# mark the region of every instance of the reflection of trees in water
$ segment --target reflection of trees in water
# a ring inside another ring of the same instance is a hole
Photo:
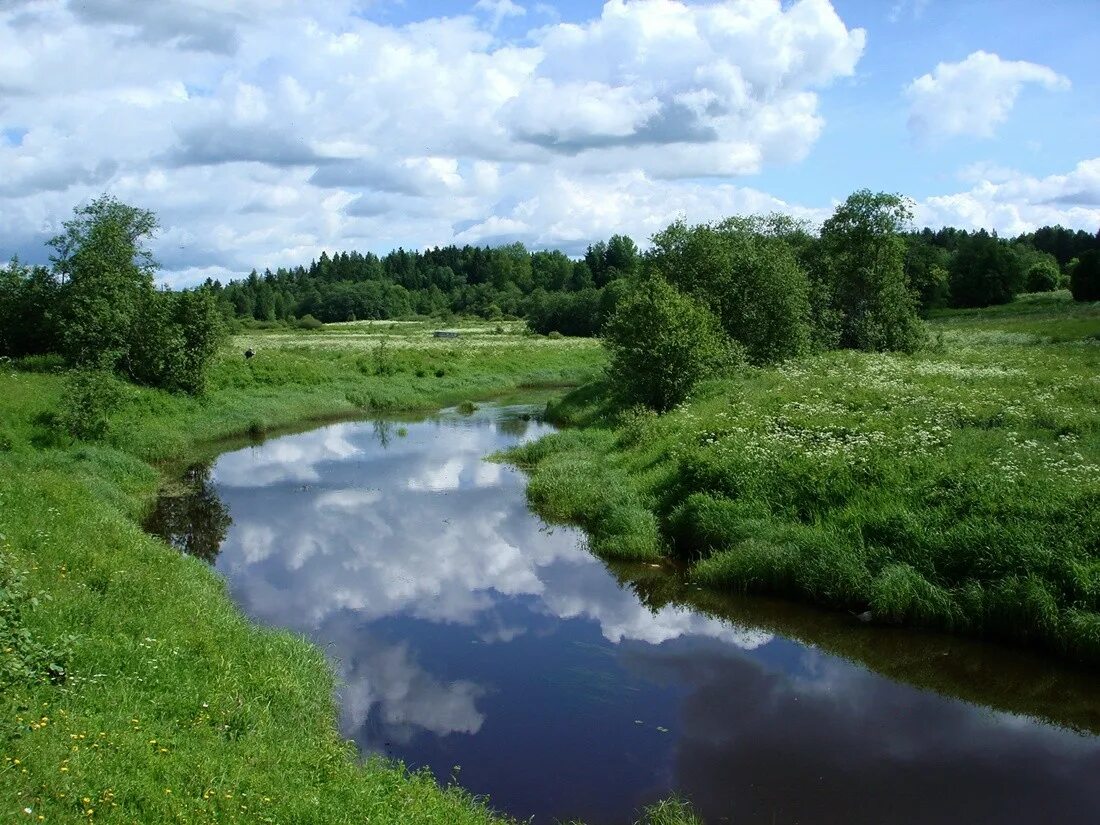
[[[383,419],[377,419],[372,422],[373,432],[379,443],[384,449],[388,447],[394,436],[394,422]]]
[[[155,509],[145,522],[145,529],[164,540],[182,552],[214,564],[231,522],[228,510],[219,498],[210,479],[212,464],[201,464],[190,467],[182,478],[180,488],[163,492],[158,499]]]
[[[502,416],[497,423],[497,428],[500,433],[522,438],[527,434],[532,419],[530,415],[526,414],[512,415]]]
[[[947,634],[867,625],[849,615],[770,597],[728,593],[697,587],[687,577],[642,563],[613,561],[604,563],[622,587],[629,588],[648,609],[655,612],[668,605],[678,605],[735,624],[779,635],[855,663],[884,676],[950,698],[960,699],[1002,712],[1031,717],[1056,726],[1088,734],[1100,734],[1100,707],[1096,700],[1094,672],[1055,662],[1040,653]]]

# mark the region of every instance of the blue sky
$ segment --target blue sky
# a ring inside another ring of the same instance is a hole
[[[43,242],[76,205],[104,191],[157,211],[163,226],[156,249],[172,284],[307,261],[323,250],[516,241],[578,253],[592,241],[622,231],[642,242],[673,219],[704,221],[735,213],[780,210],[818,222],[848,193],[863,186],[912,196],[918,223],[991,228],[1010,235],[1047,223],[1100,229],[1100,15],[1095,0],[773,0],[572,2],[371,0],[170,0],[148,5],[108,0],[0,0],[0,256],[44,260]]]

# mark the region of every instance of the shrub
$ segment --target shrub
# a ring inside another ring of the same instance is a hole
[[[783,238],[766,235],[764,223],[755,219],[733,218],[719,223],[689,227],[683,222],[675,223],[653,237],[654,247],[648,258],[649,268],[709,308],[717,317],[727,334],[744,347],[748,360],[758,364],[773,363],[799,354],[808,348],[810,337],[809,281],[790,246]]]
[[[658,411],[666,411],[684,400],[697,381],[726,369],[740,359],[738,349],[726,337],[717,319],[705,306],[678,291],[660,277],[645,280],[631,295],[622,300],[607,325],[605,343],[610,354],[608,373],[615,392],[628,404],[642,404]]]
[[[119,406],[123,397],[122,385],[109,370],[78,369],[70,372],[66,377],[58,411],[54,420],[60,429],[75,438],[83,440],[95,440],[106,436],[110,426],[110,416]]]
[[[1058,288],[1061,280],[1061,272],[1052,256],[1050,260],[1039,260],[1032,263],[1027,272],[1027,291],[1032,292],[1049,292]]]
[[[149,292],[141,301],[141,311],[137,313],[130,339],[128,352],[123,361],[125,372],[136,382],[173,391],[201,394],[205,389],[208,369],[226,335],[223,319],[213,295],[206,289],[179,293],[163,292]]]
[[[325,325],[311,314],[308,313],[296,322],[297,328],[307,330],[313,330],[322,328]]]
[[[1090,250],[1081,254],[1072,267],[1070,274],[1070,288],[1075,301],[1100,301],[1100,250]]]
[[[5,554],[0,553],[0,649],[4,650],[0,658],[0,688],[6,689],[14,685],[45,681],[60,682],[65,679],[69,654],[67,638],[52,648],[44,645],[29,632],[24,623],[24,614],[28,608],[33,609],[38,603],[38,597],[27,594],[23,577],[12,566]]]

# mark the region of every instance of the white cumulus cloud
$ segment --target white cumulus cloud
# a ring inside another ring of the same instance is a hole
[[[916,78],[905,90],[910,103],[908,126],[917,138],[935,140],[961,135],[992,137],[997,127],[1006,120],[1024,86],[1032,83],[1050,90],[1068,89],[1070,81],[1049,67],[1029,62],[1004,60],[996,54],[976,50],[959,63],[939,63],[932,72]]]
[[[156,252],[173,282],[180,283],[307,261],[323,249],[417,247],[457,240],[479,242],[510,234],[529,243],[584,245],[611,229],[647,233],[671,214],[756,200],[754,192],[736,190],[729,179],[797,161],[808,154],[824,127],[818,92],[854,72],[865,43],[864,31],[847,27],[828,0],[725,0],[701,4],[667,0],[611,0],[581,22],[557,22],[543,10],[527,15],[514,0],[482,0],[462,15],[390,26],[364,17],[354,0],[217,3],[212,0],[170,0],[154,14],[119,0],[31,0],[0,5],[0,255],[44,260],[43,244],[75,205],[104,191],[157,212],[164,227]],[[525,34],[504,38],[496,27],[503,19],[532,26]],[[579,220],[584,214],[605,218],[586,228]]]
[[[917,222],[931,226],[953,225],[963,228],[995,227],[1004,234],[1014,235],[1034,230],[1040,226],[1058,224],[1095,232],[1100,226],[1100,156],[1080,162],[1071,172],[1039,178],[996,166],[971,166],[963,172],[973,183],[972,189],[962,192],[926,198],[917,204]]]

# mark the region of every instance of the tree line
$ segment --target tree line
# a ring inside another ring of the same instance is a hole
[[[985,231],[910,229],[911,211],[904,197],[860,190],[849,198],[819,230],[786,216],[738,217],[693,227],[679,221],[656,235],[645,254],[624,234],[593,244],[577,259],[555,250],[530,251],[518,243],[495,247],[449,246],[417,251],[398,249],[384,256],[355,252],[325,253],[308,265],[257,272],[224,285],[210,278],[200,288],[178,291],[155,289],[156,266],[147,244],[157,229],[156,215],[105,195],[78,209],[51,243],[51,267],[27,266],[15,259],[0,269],[0,356],[59,353],[74,367],[105,370],[147,385],[194,393],[203,390],[207,367],[230,326],[241,323],[293,323],[307,327],[338,321],[467,315],[489,319],[524,318],[535,332],[598,336],[608,328],[627,299],[640,335],[658,327],[645,313],[691,301],[713,316],[723,331],[722,350],[756,363],[771,363],[813,348],[912,349],[922,334],[915,317],[942,306],[974,307],[1005,303],[1019,293],[1070,287],[1078,300],[1100,300],[1100,235],[1050,226],[1009,240]],[[689,320],[704,339],[717,326]]]
[[[206,284],[219,298],[227,313],[237,318],[262,322],[295,322],[307,318],[326,322],[468,315],[490,319],[526,317],[536,331],[580,335],[595,335],[607,313],[615,291],[605,297],[605,290],[615,282],[638,273],[642,258],[632,238],[617,234],[607,241],[591,245],[581,259],[575,261],[561,251],[529,251],[520,243],[496,247],[450,246],[419,251],[395,250],[382,257],[372,253],[346,252],[322,255],[307,266],[253,272],[247,277],[224,285],[210,279]]]
[[[812,350],[843,348],[870,351],[915,351],[926,335],[918,316],[940,306],[977,307],[1006,303],[1022,290],[1047,291],[1068,284],[1077,300],[1100,300],[1100,237],[1058,228],[1007,241],[985,231],[970,233],[955,229],[910,231],[911,203],[899,195],[861,190],[848,197],[817,232],[789,216],[741,217],[692,227],[681,221],[656,234],[642,264],[642,275],[609,316],[602,334],[610,355],[610,387],[624,403],[664,411],[680,403],[700,379],[719,375],[740,364],[770,365]]]
[[[384,256],[355,252],[324,253],[310,264],[253,273],[224,285],[211,279],[206,284],[219,298],[227,315],[259,322],[294,322],[307,317],[323,322],[459,315],[471,315],[489,319],[526,318],[535,331],[580,335],[597,334],[626,287],[618,282],[639,275],[646,260],[631,237],[619,235],[592,245],[576,261],[560,251],[529,251],[520,243],[496,247],[448,246],[419,251],[395,250]],[[1007,240],[984,230],[972,232],[954,228],[912,230],[900,228],[905,279],[922,315],[937,307],[979,307],[1009,302],[1018,293],[1046,291],[1070,286],[1073,273],[1080,265],[1095,266],[1095,256],[1100,250],[1100,235],[1051,226]],[[804,266],[824,237],[801,222],[798,226],[797,250]],[[1075,292],[1084,300],[1090,300],[1085,270]]]

